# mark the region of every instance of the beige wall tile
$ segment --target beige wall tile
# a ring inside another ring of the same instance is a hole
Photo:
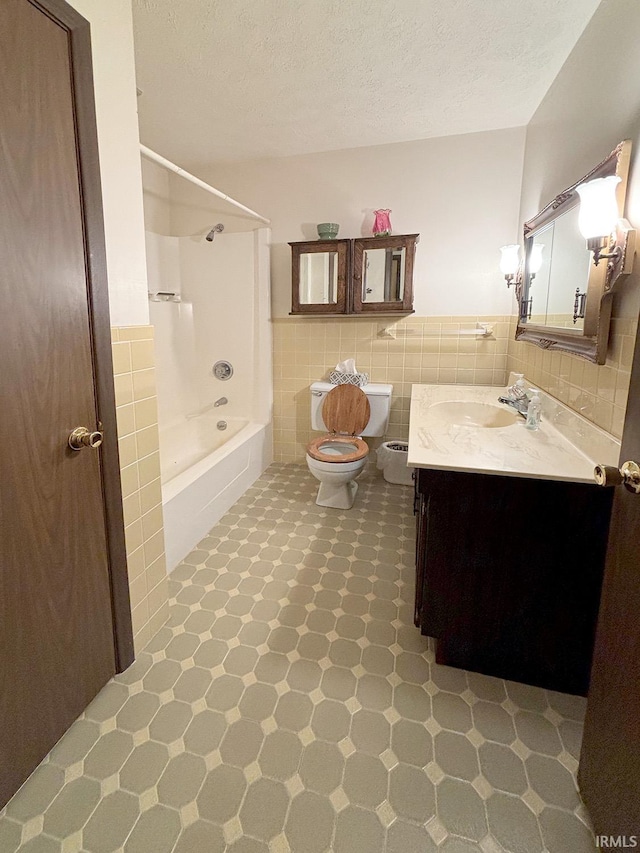
[[[164,555],[164,538],[163,531],[160,531],[145,541],[143,546],[145,555],[145,563],[148,567],[160,557]]]
[[[168,581],[166,575],[153,589],[149,591],[147,597],[150,616],[156,613],[168,600]]]
[[[370,374],[370,382],[392,382],[394,390],[388,438],[407,438],[411,384],[435,382],[481,384],[505,384],[507,341],[510,317],[496,317],[413,317],[400,320],[359,318],[346,320],[296,318],[275,320],[273,324],[274,376],[274,436],[275,458],[281,461],[301,461],[304,457],[306,444],[313,435],[310,425],[309,385],[311,381],[325,378],[338,361],[354,356],[359,369]],[[496,339],[479,341],[471,336],[459,336],[460,329],[473,329],[477,321],[492,323]],[[387,326],[397,338],[380,337],[379,330]]]
[[[277,319],[273,321],[274,383],[274,447],[276,461],[302,461],[306,444],[311,437],[308,387],[311,381],[326,378],[330,369],[340,360],[355,356],[357,365],[369,374],[371,382],[390,382],[395,386],[388,437],[405,437],[408,426],[408,408],[411,384],[416,382],[450,384],[505,384],[509,370],[524,372],[527,378],[601,426],[619,436],[622,428],[637,323],[627,318],[614,316],[607,365],[599,367],[571,355],[542,350],[535,346],[514,341],[515,316],[483,317],[413,317],[401,320],[359,318],[346,320],[298,318]],[[456,334],[461,330],[473,328],[478,321],[493,324],[495,339],[484,340]],[[396,339],[378,336],[382,327],[393,329]]]
[[[169,617],[169,605],[167,600],[162,603],[156,612],[150,615],[148,626],[149,634],[150,639],[167,621]]]
[[[540,350],[536,345],[514,341],[508,343],[507,371],[523,372],[529,380],[564,402],[597,425],[620,438],[622,434],[630,377],[629,368],[633,357],[637,324],[635,320],[615,316],[616,307],[614,303],[606,365],[596,365],[573,355]],[[510,334],[514,336],[516,320],[515,316],[511,322]]]
[[[132,375],[133,381],[133,396],[137,401],[156,396],[155,370],[151,369],[135,371]]]
[[[151,633],[151,627],[154,621],[155,617],[154,618],[150,618],[134,636],[134,651],[137,656],[145,647],[155,632]],[[164,624],[165,619],[163,622],[159,623],[157,631]],[[168,612],[168,604],[167,606],[167,614]],[[147,608],[147,614],[148,612],[148,606]]]
[[[118,447],[121,467],[125,467],[132,464],[137,461],[137,454],[135,433],[132,433],[119,439],[118,443]]]
[[[139,473],[139,481],[141,487],[147,485],[160,477],[160,465],[159,452],[155,452],[143,458],[139,459],[138,465]]]
[[[124,499],[135,493],[138,493],[139,489],[138,467],[137,462],[121,469],[121,485],[123,497]]]
[[[142,516],[142,528],[144,541],[151,539],[155,534],[163,530],[163,515],[162,506],[158,505],[153,509]]]
[[[140,493],[137,490],[127,497],[123,497],[123,511],[125,527],[131,524],[135,521],[141,518]]]
[[[136,608],[147,596],[147,582],[145,572],[130,583],[129,589],[130,591],[130,600],[132,608]]]
[[[148,326],[112,328],[112,339],[123,500],[123,508],[135,650],[138,654],[168,617],[168,603],[159,461],[159,447],[154,365],[153,328]]]
[[[116,412],[118,436],[121,438],[134,432],[135,430],[134,409],[132,403],[116,407]]]
[[[161,504],[162,500],[161,481],[162,480],[158,479],[144,486],[140,490],[140,506],[142,514],[145,514],[155,507]]]
[[[143,549],[141,546],[139,549],[127,555],[127,560],[129,579],[130,583],[133,580],[145,571],[145,559]]]
[[[132,368],[131,355],[131,347],[129,343],[125,342],[117,342],[112,344],[112,354],[114,375],[117,375],[130,372]]]
[[[131,553],[141,547],[143,543],[143,532],[141,519],[138,519],[125,527],[125,540],[127,553]]]
[[[166,565],[164,554],[163,554],[149,566],[146,572],[148,589],[153,589],[163,578],[167,576]]]
[[[119,406],[133,402],[133,389],[132,374],[130,372],[117,375],[114,376],[114,385],[116,405]]]
[[[139,459],[148,456],[153,453],[157,453],[159,449],[159,438],[157,426],[153,426],[148,428],[142,429],[136,432],[136,439]]]
[[[137,340],[130,343],[131,351],[131,364],[134,371],[144,370],[149,369],[154,367],[155,360],[154,353],[154,344],[152,340]]]
[[[153,340],[154,336],[154,326],[127,326],[127,327],[118,327],[119,341]]]
[[[618,406],[614,405],[612,419],[612,427],[611,432],[615,435],[621,436],[623,432],[626,409]]]
[[[144,597],[142,601],[136,606],[132,608],[132,622],[134,635],[137,635],[140,630],[149,622],[149,611],[148,598]],[[136,652],[140,651],[140,649],[136,648]]]
[[[134,413],[136,430],[141,430],[157,424],[157,405],[156,396],[147,398],[134,403]]]

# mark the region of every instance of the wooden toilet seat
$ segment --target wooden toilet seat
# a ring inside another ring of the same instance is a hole
[[[315,460],[339,465],[339,464],[352,462],[360,460],[366,457],[369,452],[369,447],[363,439],[356,437],[331,434],[314,439],[307,445],[307,453]],[[342,455],[322,453],[321,446],[330,442],[335,443],[353,444],[356,448],[354,452]]]
[[[323,405],[322,414],[325,425],[331,432],[324,436],[312,440],[307,446],[307,453],[315,460],[339,465],[360,460],[367,456],[369,449],[365,441],[358,437],[368,424],[370,416],[370,406],[366,394],[358,387],[346,384],[337,386],[327,393]],[[321,449],[322,445],[329,442],[355,445],[356,451],[344,455],[326,454]]]

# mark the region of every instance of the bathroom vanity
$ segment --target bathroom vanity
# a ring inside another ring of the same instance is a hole
[[[537,432],[526,430],[521,416],[496,400],[505,389],[476,386],[413,386],[408,464],[416,469],[415,510],[417,517],[415,622],[423,634],[437,638],[437,662],[574,694],[587,693],[613,491],[598,488],[593,481],[594,459],[617,465],[618,442],[545,394],[543,398],[543,424]]]

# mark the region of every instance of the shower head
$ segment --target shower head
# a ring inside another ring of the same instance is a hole
[[[220,233],[224,231],[224,226],[222,223],[218,223],[208,233],[205,238],[207,241],[212,242],[214,238],[216,232]]]

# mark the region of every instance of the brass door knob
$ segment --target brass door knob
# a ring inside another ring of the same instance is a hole
[[[628,490],[636,494],[640,494],[640,467],[635,461],[627,461],[619,469],[613,466],[597,465],[594,470],[594,477],[597,484],[604,487],[611,487],[620,485],[624,485]]]
[[[90,431],[85,427],[77,427],[70,433],[68,441],[69,447],[73,450],[78,451],[86,447],[96,449],[101,446],[103,439],[103,433],[99,431]]]

